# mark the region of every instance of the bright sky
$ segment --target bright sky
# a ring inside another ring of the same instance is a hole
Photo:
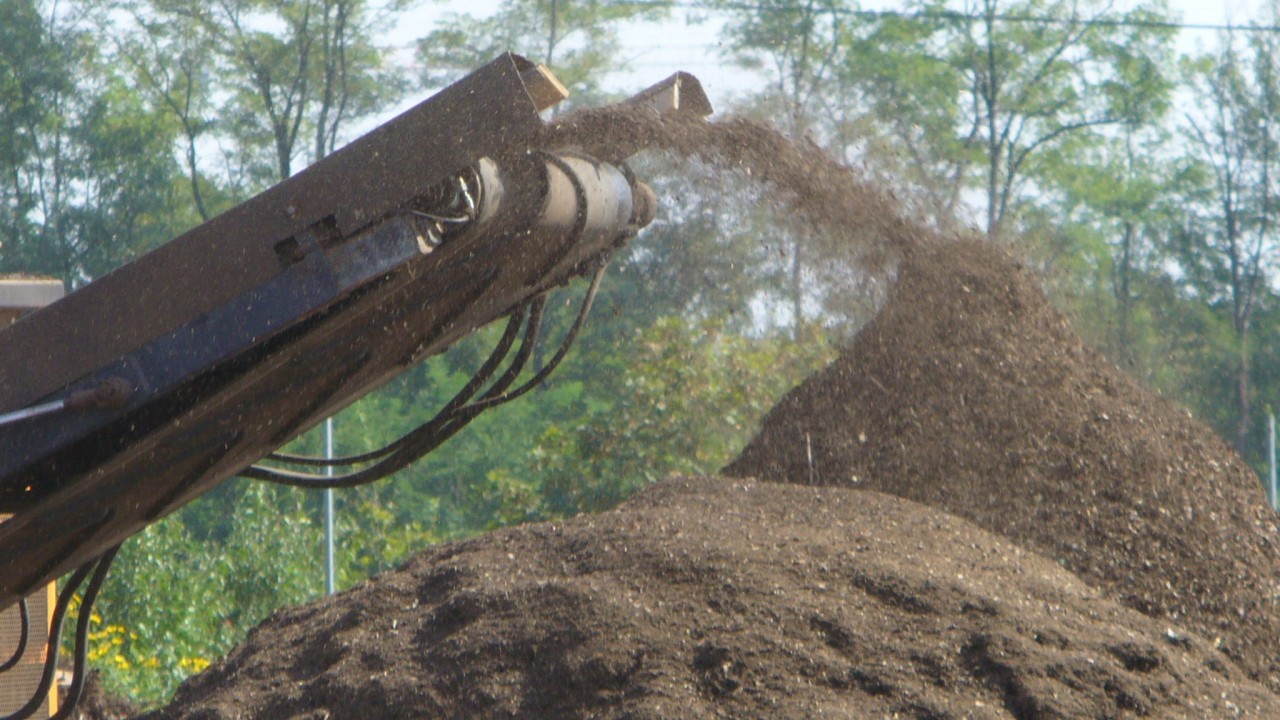
[[[714,105],[723,106],[726,99],[751,87],[752,79],[727,62],[719,51],[717,26],[713,19],[698,25],[689,25],[681,18],[677,17],[662,23],[646,23],[624,28],[620,51],[627,69],[613,74],[606,81],[606,85],[627,92],[641,89],[680,70],[691,72],[701,80]],[[387,39],[388,43],[400,47],[408,47],[418,38],[426,34],[448,13],[464,12],[479,16],[493,12],[499,0],[426,0],[396,25]],[[1243,23],[1252,19],[1252,8],[1259,6],[1257,0],[1169,0],[1171,7],[1184,23],[1215,25],[1231,22]],[[1216,32],[1209,30],[1186,30],[1180,42],[1185,51],[1213,44]],[[861,7],[868,9],[890,9],[904,5],[898,0],[862,0]],[[406,107],[423,98],[415,97]]]

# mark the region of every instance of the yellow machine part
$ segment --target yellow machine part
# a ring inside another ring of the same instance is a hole
[[[39,684],[48,650],[48,637],[52,611],[56,598],[56,588],[51,584],[43,591],[34,593],[27,599],[30,621],[29,634],[25,653],[16,666],[0,675],[0,717],[11,714],[28,703]],[[14,654],[20,640],[21,626],[19,608],[15,605],[0,613],[0,663],[7,661]],[[57,683],[53,684],[44,705],[34,717],[48,718],[57,711]],[[1,522],[8,516],[0,516]]]
[[[16,666],[0,675],[0,716],[7,716],[26,705],[39,685],[48,651],[48,638],[52,613],[56,600],[56,588],[52,583],[43,591],[38,591],[27,598],[30,622],[26,650]],[[0,327],[10,324],[30,311],[59,299],[64,293],[63,283],[56,279],[25,276],[0,277]],[[0,665],[12,657],[20,642],[21,624],[19,608],[14,606],[0,612]],[[58,686],[56,682],[51,687],[44,705],[34,717],[48,718],[57,711],[57,698]],[[9,517],[0,515],[0,523]]]

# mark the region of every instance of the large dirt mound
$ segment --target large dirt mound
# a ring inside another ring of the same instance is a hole
[[[793,393],[768,417],[762,434],[728,471],[776,480],[882,489],[935,507],[861,489],[705,479],[669,481],[605,515],[513,529],[428,551],[405,566],[341,596],[275,615],[226,660],[184,684],[172,705],[147,719],[558,717],[572,718],[849,717],[957,718],[1278,717],[1280,700],[1225,658],[1218,645],[1256,677],[1277,686],[1279,535],[1251,474],[1211,432],[1140,389],[1083,346],[1011,259],[985,245],[938,242],[888,195],[808,145],[794,146],[773,131],[746,122],[677,126],[623,108],[561,120],[549,130],[551,138],[645,139],[678,154],[697,155],[771,184],[799,222],[839,243],[819,246],[833,268],[852,264],[875,272],[901,261],[893,298],[842,359]],[[964,515],[1002,538],[943,511]],[[1059,562],[1103,589],[1101,595]]]
[[[1277,717],[1280,699],[1248,679],[1205,641],[1110,602],[1054,563],[949,515],[897,498],[870,492],[702,478],[669,480],[609,513],[553,524],[527,526],[433,549],[403,567],[336,597],[279,613],[257,629],[228,659],[186,683],[171,706],[145,718],[438,718],[485,717],[562,718],[1105,718],[1150,715],[1166,718]]]
[[[888,492],[955,513],[1053,558],[1124,603],[1151,616],[1179,621],[1213,639],[1260,680],[1280,689],[1280,535],[1254,474],[1215,434],[1179,408],[1147,392],[1080,342],[1027,274],[1004,252],[981,243],[922,243],[905,253],[889,302],[837,361],[793,391],[767,416],[756,440],[724,471],[727,475],[850,485]]]

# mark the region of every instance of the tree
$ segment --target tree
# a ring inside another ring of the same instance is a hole
[[[820,328],[809,326],[798,343],[787,336],[752,338],[725,331],[718,319],[691,322],[670,316],[634,333],[621,354],[630,360],[616,364],[592,389],[597,401],[583,404],[580,416],[546,424],[530,456],[531,466],[523,474],[540,478],[545,513],[553,517],[604,510],[637,490],[672,473],[716,473],[744,447],[766,411],[797,382],[832,358],[832,350]]]
[[[129,10],[137,31],[116,39],[120,55],[129,65],[140,86],[146,89],[158,106],[166,109],[181,126],[184,143],[182,154],[186,169],[191,198],[201,222],[208,222],[222,205],[205,196],[218,194],[219,188],[205,177],[200,161],[199,144],[216,126],[214,93],[217,86],[214,44],[209,36],[198,32],[191,23],[174,23],[148,16],[146,7],[137,3],[124,6]]]
[[[725,28],[728,39],[727,51],[735,62],[746,68],[765,71],[768,81],[766,89],[754,101],[779,110],[775,115],[785,131],[798,138],[812,132],[821,132],[820,117],[832,101],[831,84],[834,69],[846,54],[843,38],[848,5],[842,0],[767,0],[763,3],[746,6],[728,1],[712,5],[724,9],[730,19]]]
[[[834,70],[847,54],[843,38],[847,5],[841,0],[768,0],[761,4],[745,5],[719,1],[712,6],[722,8],[729,19],[724,28],[727,39],[726,53],[743,68],[765,71],[767,86],[749,101],[754,113],[774,121],[794,138],[815,138],[824,143],[837,136],[843,140],[848,108],[839,101],[847,95],[833,86]],[[811,301],[809,265],[820,262],[807,251],[806,233],[787,232],[778,223],[759,226],[778,235],[774,239],[784,251],[787,269],[781,277],[794,331],[799,334],[806,323],[806,305]]]
[[[380,19],[365,0],[221,0],[211,3],[188,0],[151,0],[133,13],[152,46],[175,45],[193,57],[212,51],[219,82],[211,88],[213,95],[227,94],[218,114],[223,118],[217,129],[233,143],[246,164],[242,170],[251,190],[291,176],[298,161],[314,161],[330,153],[342,138],[342,131],[353,121],[373,113],[398,98],[404,87],[401,76],[383,67],[383,52],[372,42]],[[186,101],[188,90],[204,91],[197,72],[183,70],[184,55],[151,53],[147,61],[156,87],[166,87],[165,77],[179,80],[165,95],[178,95],[169,106],[180,117],[193,115]],[[393,13],[402,8],[400,3],[391,3],[386,12]]]
[[[144,704],[154,705],[167,700],[178,683],[242,641],[247,632],[279,607],[301,603],[317,595],[322,586],[320,554],[296,541],[299,536],[316,534],[311,516],[302,506],[302,493],[283,493],[262,485],[246,485],[231,517],[225,540],[215,543],[194,533],[178,518],[164,520],[127,541],[98,602],[95,614],[110,621],[97,629],[93,654],[113,687]]]
[[[646,160],[637,165],[637,174],[647,179],[662,200],[659,219],[617,254],[598,302],[601,331],[613,331],[606,336],[609,344],[625,342],[638,327],[646,327],[663,318],[676,317],[703,320],[718,319],[735,332],[746,333],[776,324],[776,319],[756,312],[763,305],[777,304],[778,287],[785,287],[786,264],[779,257],[787,245],[768,210],[767,192],[749,179],[686,159],[683,163]],[[593,349],[608,353],[607,345]]]
[[[1095,330],[1090,339],[1122,367],[1147,380],[1153,380],[1161,362],[1161,341],[1152,320],[1152,300],[1159,295],[1151,284],[1162,283],[1171,257],[1170,238],[1183,221],[1187,197],[1202,192],[1204,176],[1202,166],[1180,151],[1163,112],[1139,121],[1126,122],[1109,133],[1090,137],[1088,143],[1068,143],[1069,153],[1054,155],[1060,165],[1047,167],[1062,198],[1034,234],[1048,236],[1055,232],[1068,236],[1066,243],[1045,243],[1050,253],[1044,268],[1072,288],[1067,293],[1094,298],[1089,310],[1076,303],[1085,330]],[[1163,111],[1164,104],[1151,106],[1152,111]]]
[[[952,149],[951,164],[970,175],[983,194],[983,227],[989,236],[998,237],[1028,189],[1051,190],[1053,183],[1045,162],[1074,142],[1078,144],[1102,129],[1158,117],[1160,104],[1166,103],[1172,87],[1160,70],[1160,61],[1173,37],[1171,31],[1155,26],[1166,15],[1161,5],[1141,6],[1117,16],[1110,3],[1037,0],[1010,2],[983,0],[953,13],[941,2],[920,3],[913,11],[944,35],[929,44],[938,47],[958,79],[943,86],[959,87],[962,94],[943,107],[943,116],[956,120],[946,141],[930,141],[931,146]],[[976,160],[969,171],[964,155],[971,153]]]
[[[1199,58],[1190,65],[1190,83],[1202,112],[1186,116],[1189,136],[1211,177],[1213,193],[1190,218],[1180,237],[1182,266],[1192,287],[1210,306],[1222,308],[1230,320],[1234,338],[1234,394],[1235,413],[1234,442],[1240,453],[1246,450],[1252,419],[1251,347],[1254,311],[1265,290],[1273,253],[1277,202],[1274,185],[1280,162],[1280,47],[1270,34],[1254,33],[1243,47],[1236,33],[1226,32],[1216,56]]]
[[[551,68],[559,81],[569,89],[574,102],[600,97],[600,79],[608,70],[618,66],[619,60],[616,56],[618,25],[627,20],[661,17],[667,11],[662,3],[603,2],[576,0],[504,0],[494,13],[484,18],[463,14],[450,15],[442,25],[417,41],[416,55],[424,66],[419,78],[424,88],[439,88],[507,51],[513,51]]]
[[[1023,210],[1060,192],[1075,155],[1122,127],[1156,121],[1169,100],[1172,84],[1160,70],[1167,65],[1171,32],[1152,25],[1164,12],[1159,4],[1113,15],[1110,4],[1039,0],[981,0],[955,9],[945,0],[914,2],[904,11],[863,11],[837,0],[777,0],[761,5],[726,4],[728,44],[733,57],[747,66],[770,69],[768,87],[760,94],[764,106],[785,110],[778,121],[795,135],[810,138],[905,190],[910,210],[944,227],[966,214],[965,199],[981,198],[974,212],[986,233],[994,237]],[[792,321],[801,324],[806,301],[812,303],[817,253],[798,237],[789,251]]]
[[[170,236],[180,213],[172,193],[176,168],[170,153],[175,129],[141,97],[121,73],[109,51],[92,36],[90,29],[107,20],[94,5],[42,8],[24,0],[7,0],[5,33],[14,33],[0,54],[0,91],[7,95],[0,114],[0,220],[6,235],[0,254],[0,271],[45,273],[58,276],[74,288]]]
[[[834,124],[835,144],[846,158],[868,166],[891,179],[903,193],[914,198],[935,225],[949,226],[961,212],[969,176],[980,159],[976,150],[977,122],[969,114],[970,105],[964,102],[967,81],[954,62],[952,20],[945,14],[930,16],[922,10],[917,13],[887,14],[872,18],[862,18],[846,26],[843,40],[848,52],[835,69],[836,83],[844,96],[851,98],[851,112]]]
[[[0,0],[0,13],[7,19],[0,27],[0,170],[0,226],[4,233],[0,250],[4,270],[11,272],[22,270],[24,264],[35,264],[28,271],[50,271],[57,266],[56,261],[36,256],[39,248],[29,247],[29,238],[38,233],[38,221],[33,217],[40,201],[37,169],[40,165],[50,129],[57,123],[54,109],[50,107],[49,98],[61,97],[71,91],[73,83],[65,57],[47,31],[38,8],[32,0]]]
[[[751,101],[782,108],[781,124],[796,136],[809,135],[843,157],[907,173],[907,180],[944,210],[955,209],[965,189],[978,189],[983,196],[983,227],[990,235],[997,236],[1009,215],[1030,189],[1046,190],[1041,158],[1061,149],[1066,140],[1110,126],[1142,121],[1167,101],[1171,86],[1159,70],[1173,33],[1157,26],[1166,13],[1162,4],[1144,5],[1117,16],[1110,3],[1057,0],[979,0],[954,10],[946,0],[919,0],[900,12],[863,11],[838,0],[773,0],[763,4],[726,3],[728,47],[732,57],[748,67],[770,68],[768,88]]]

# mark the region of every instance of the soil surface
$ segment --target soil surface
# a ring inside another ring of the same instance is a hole
[[[1111,602],[1055,563],[954,517],[900,498],[860,490],[697,478],[668,480],[603,515],[517,528],[429,550],[403,567],[336,597],[278,613],[227,659],[187,682],[170,708],[145,716],[146,720],[260,718],[917,718],[1270,718],[1280,713],[1280,699],[1249,679],[1205,640]]]
[[[838,361],[793,392],[769,415],[758,438],[725,472],[780,482],[705,477],[667,480],[606,514],[507,530],[431,549],[402,567],[336,597],[279,612],[226,659],[184,684],[171,706],[144,716],[147,720],[514,717],[521,718],[1191,718],[1280,717],[1277,671],[1280,536],[1253,475],[1208,429],[1133,383],[1081,344],[1014,260],[982,243],[941,240],[881,190],[803,142],[794,146],[769,129],[746,122],[681,125],[626,110],[569,115],[548,130],[550,140],[574,138],[601,157],[616,141],[643,141],[727,167],[774,186],[795,220],[826,235],[833,267],[883,273],[896,264],[899,279],[882,311]]]
[[[1180,622],[1209,638],[1262,682],[1280,690],[1280,534],[1255,474],[1221,439],[1182,409],[1145,390],[1080,341],[1014,259],[986,243],[920,243],[904,255],[890,300],[838,360],[791,392],[766,417],[759,435],[724,472],[734,476],[855,486],[897,494],[964,517],[1062,564],[1119,601],[1150,616]]]
[[[90,671],[78,703],[70,716],[71,720],[124,720],[137,714],[138,710],[132,703],[109,693],[103,685],[98,671]],[[65,704],[65,696],[61,702]]]

